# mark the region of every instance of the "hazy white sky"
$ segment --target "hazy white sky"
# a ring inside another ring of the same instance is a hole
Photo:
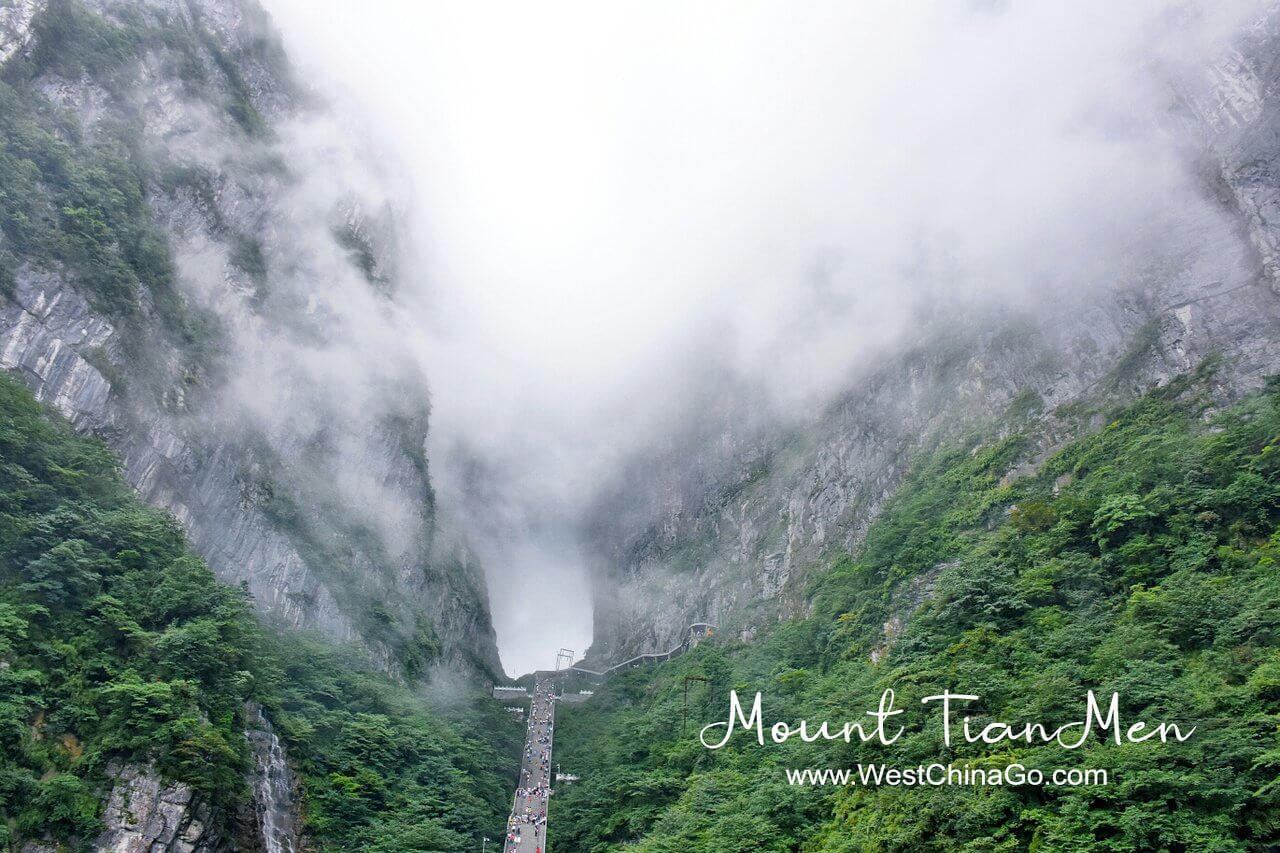
[[[487,473],[492,519],[463,510],[488,569],[504,663],[514,673],[550,664],[559,645],[584,650],[590,639],[589,591],[572,534],[572,522],[615,461],[696,401],[709,361],[761,388],[779,413],[795,411],[838,389],[857,365],[903,332],[921,303],[938,300],[1033,300],[1049,288],[1105,286],[1132,251],[1197,200],[1180,155],[1159,124],[1170,103],[1168,79],[1213,57],[1257,3],[1113,2],[750,2],[462,2],[267,0],[295,62],[385,157],[387,176],[406,201],[415,258],[408,295],[423,326],[422,354],[435,396],[436,478],[446,504],[461,486],[452,463],[461,449]]]

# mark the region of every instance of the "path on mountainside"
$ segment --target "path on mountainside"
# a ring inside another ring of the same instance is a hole
[[[617,672],[624,671],[646,663],[658,663],[670,661],[697,645],[700,640],[712,636],[716,628],[714,624],[701,622],[691,624],[686,630],[684,638],[680,644],[666,652],[641,654],[601,671],[590,670],[578,665],[571,666],[566,670],[556,672],[575,673],[597,681],[602,681]]]
[[[554,684],[550,679],[540,678],[536,682],[530,710],[525,748],[512,811],[508,824],[504,850],[508,853],[541,853],[546,850],[547,813],[554,717]]]
[[[548,800],[551,780],[550,774],[557,679],[574,674],[602,682],[612,674],[641,664],[669,661],[696,645],[714,632],[715,626],[708,623],[695,623],[686,630],[684,639],[680,645],[664,653],[643,654],[599,672],[576,666],[563,670],[536,673],[520,774],[504,841],[504,853],[546,853]],[[494,686],[495,696],[501,691],[520,691],[513,687]]]

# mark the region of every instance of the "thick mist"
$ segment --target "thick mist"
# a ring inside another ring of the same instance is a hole
[[[576,528],[594,497],[634,453],[677,431],[705,396],[729,386],[748,389],[755,417],[802,418],[846,385],[868,361],[910,332],[922,312],[1000,303],[1029,308],[1116,282],[1207,205],[1173,115],[1178,85],[1201,80],[1237,30],[1259,13],[1256,3],[760,3],[423,3],[395,0],[357,4],[267,0],[295,62],[384,155],[383,171],[409,206],[399,321],[428,377],[433,395],[433,462],[438,493],[485,562],[504,665],[515,674],[551,664],[560,645],[582,651],[590,640],[590,590]]]

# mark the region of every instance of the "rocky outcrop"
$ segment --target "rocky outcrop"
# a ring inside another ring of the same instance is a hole
[[[29,377],[39,399],[51,405],[80,428],[106,423],[110,383],[86,358],[112,340],[115,332],[110,323],[94,314],[87,303],[57,276],[23,267],[17,272],[14,290],[9,300],[0,307],[0,326],[3,330],[3,346],[0,350],[0,367],[18,371]]]
[[[36,14],[45,4],[39,0],[8,0],[4,4],[0,4],[0,64],[27,46],[31,37],[31,26]]]
[[[289,627],[312,629],[361,646],[387,671],[416,677],[444,664],[483,678],[501,673],[482,574],[463,543],[440,526],[424,448],[430,402],[407,322],[396,303],[394,265],[379,255],[394,246],[394,222],[379,177],[324,108],[298,87],[263,11],[250,0],[59,1],[57,9],[67,51],[104,42],[76,42],[79,9],[128,41],[127,57],[39,56],[18,94],[71,130],[49,126],[78,157],[99,157],[96,143],[128,131],[127,146],[141,180],[146,223],[168,255],[168,274],[141,283],[134,308],[113,307],[82,272],[40,252],[22,254],[0,304],[0,366],[21,373],[35,393],[83,429],[103,437],[123,458],[126,477],[145,499],[174,513],[195,548],[224,580],[245,584],[263,611]],[[43,3],[22,1],[0,8],[0,61],[17,62],[36,56]]]
[[[93,842],[92,849],[104,853],[212,853],[230,849],[220,832],[220,822],[212,811],[196,797],[189,786],[165,782],[153,768],[132,765],[108,769],[112,785],[101,819],[107,829]]]
[[[254,761],[248,780],[251,797],[237,821],[207,803],[187,785],[166,780],[154,767],[132,764],[107,767],[107,793],[101,819],[105,829],[92,843],[92,849],[104,853],[220,853],[234,850],[264,853],[295,853],[299,848],[299,782],[288,764],[283,747],[269,720],[255,703],[246,704],[247,735]],[[31,853],[43,850],[42,842],[28,842]]]
[[[1037,438],[1026,466],[1081,429],[1097,428],[1105,408],[1212,361],[1214,393],[1224,402],[1261,385],[1267,375],[1280,371],[1280,295],[1275,258],[1280,241],[1280,135],[1280,68],[1275,64],[1280,18],[1274,11],[1251,31],[1240,46],[1200,78],[1176,81],[1175,123],[1181,123],[1190,159],[1200,164],[1208,198],[1201,213],[1165,241],[1161,252],[1136,259],[1129,275],[1104,293],[1066,296],[1042,312],[940,306],[916,339],[883,357],[842,399],[812,420],[788,427],[744,432],[711,425],[693,451],[658,453],[644,461],[599,503],[591,528],[597,580],[593,660],[606,663],[670,646],[689,622],[708,621],[748,640],[760,625],[806,611],[806,583],[833,554],[853,552],[916,456],[976,426],[1006,423]]]

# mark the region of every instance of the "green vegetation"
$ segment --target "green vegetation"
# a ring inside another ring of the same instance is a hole
[[[55,122],[65,117],[37,113],[13,87],[0,82],[0,231],[4,239],[0,262],[12,272],[19,260],[37,265],[57,265],[70,270],[102,309],[118,319],[137,313],[139,290],[145,287],[158,295],[169,292],[172,274],[167,248],[150,224],[142,190],[143,173],[133,155],[129,129],[114,126],[91,143],[64,141]]]
[[[775,850],[1270,850],[1280,844],[1280,572],[1280,383],[1226,412],[1211,415],[1193,380],[1140,399],[1101,431],[1066,446],[1030,476],[1010,483],[1005,476],[1028,452],[1025,438],[972,439],[921,458],[856,555],[841,558],[814,584],[812,617],[778,626],[751,647],[717,638],[670,664],[629,672],[610,681],[588,704],[561,709],[556,752],[564,770],[584,778],[556,792],[550,825],[552,849],[708,852]],[[1125,720],[1167,721],[1199,727],[1186,744],[1092,742],[1075,751],[1023,744],[943,746],[938,715],[918,700],[947,688],[983,697],[965,710],[981,725],[991,721],[1064,723],[1081,719],[1085,691],[1119,692]],[[1113,781],[1106,787],[804,787],[787,785],[784,768],[840,768],[873,761],[908,767],[939,761],[978,767],[1107,768]],[[761,746],[741,735],[716,753],[696,741],[701,725],[727,717],[727,691],[763,692],[765,720],[844,722],[873,709],[884,689],[894,688],[907,734],[893,745],[791,742]],[[686,688],[688,729],[681,732]]]
[[[369,239],[355,223],[348,223],[340,227],[334,229],[334,237],[338,244],[346,251],[354,266],[360,270],[366,281],[381,293],[386,294],[390,292],[391,284],[387,276],[378,270],[378,258]]]
[[[424,698],[371,670],[358,656],[309,638],[276,635],[259,624],[243,591],[219,584],[202,562],[189,553],[172,519],[141,504],[119,478],[116,462],[102,446],[49,419],[18,381],[0,375],[0,849],[45,836],[81,845],[97,831],[105,768],[110,761],[152,761],[170,779],[187,782],[228,815],[245,801],[250,756],[244,736],[246,699],[261,702],[283,738],[303,782],[308,833],[322,850],[464,850],[479,833],[494,834],[503,822],[509,793],[502,767],[514,767],[522,732],[493,701],[475,698],[458,700],[465,720],[426,710]]]
[[[511,792],[502,767],[515,767],[520,730],[496,704],[464,694],[431,711],[427,697],[372,670],[362,655],[292,634],[280,636],[260,624],[244,591],[223,586],[188,549],[170,518],[139,503],[119,479],[116,461],[100,446],[49,420],[17,382],[0,376],[0,850],[43,835],[82,846],[96,831],[110,762],[152,762],[169,779],[188,782],[227,817],[245,804],[250,756],[244,736],[246,699],[260,702],[284,740],[303,783],[307,829],[317,848],[337,850],[456,850],[501,828]],[[127,412],[170,406],[217,377],[219,344],[216,320],[181,299],[165,234],[153,221],[150,193],[184,193],[205,209],[212,232],[227,239],[232,261],[265,296],[270,269],[261,242],[218,219],[217,178],[174,153],[146,149],[139,84],[143,67],[177,84],[176,93],[225,112],[227,145],[256,145],[270,133],[250,97],[249,69],[263,69],[283,94],[294,94],[280,49],[261,11],[246,6],[244,28],[263,33],[226,47],[203,24],[198,4],[117,4],[104,16],[78,0],[51,0],[35,15],[31,48],[0,68],[0,298],[13,293],[21,270],[63,277],[117,328],[123,364],[96,350],[85,356],[110,379]],[[420,684],[440,661],[440,639],[423,607],[383,600],[354,566],[365,556],[388,576],[395,570],[371,532],[356,525],[315,525],[306,518],[342,518],[342,507],[299,506],[289,486],[262,477],[264,509],[319,571],[346,578],[354,618],[408,680]],[[89,127],[47,95],[49,86],[69,86],[92,121]],[[276,155],[264,149],[259,158],[263,172],[284,168]],[[444,560],[427,570],[466,576],[466,568]],[[426,471],[421,446],[412,461]]]
[[[78,0],[51,0],[33,21],[33,50],[6,62],[0,77],[0,289],[11,293],[19,265],[66,275],[89,300],[123,329],[122,338],[140,375],[155,369],[144,356],[146,342],[159,335],[169,338],[197,364],[208,365],[215,357],[216,328],[211,318],[185,304],[173,285],[173,268],[166,239],[152,223],[145,193],[154,175],[142,150],[141,125],[134,102],[124,90],[136,70],[136,55],[157,32],[142,25],[120,27],[85,9]],[[94,88],[106,111],[89,136],[71,112],[56,108],[33,89],[50,74]],[[143,303],[150,305],[159,323],[149,323],[143,315]],[[162,388],[169,379],[150,375],[147,380]]]
[[[221,107],[245,136],[262,136],[268,133],[237,67],[240,58],[269,68],[283,86],[290,86],[278,45],[267,37],[249,43],[247,57],[231,57],[201,23],[198,4],[190,4],[191,23],[164,9],[121,4],[110,19],[87,9],[80,0],[50,0],[33,21],[32,49],[7,61],[0,72],[0,294],[12,292],[20,264],[64,275],[102,312],[120,327],[134,374],[159,370],[146,356],[148,343],[158,336],[168,339],[203,372],[215,368],[218,331],[212,316],[185,303],[173,285],[172,261],[164,234],[153,224],[146,194],[156,188],[170,189],[200,181],[189,166],[168,162],[156,152],[143,150],[141,103],[134,89],[140,69],[139,56],[148,51],[181,83],[183,95]],[[71,111],[54,107],[38,88],[60,80],[84,89],[82,99],[102,115],[88,133]],[[261,289],[266,271],[260,248],[249,239],[234,239],[234,259]],[[158,399],[174,379],[190,372],[180,365],[171,376],[146,376]]]
[[[196,35],[201,45],[205,49],[224,79],[228,94],[225,107],[227,112],[247,135],[260,136],[267,134],[266,122],[251,101],[249,90],[235,62],[201,23],[200,7],[195,2],[188,2],[187,7],[195,23]]]
[[[184,159],[185,152],[147,149],[143,126],[139,56],[162,68],[184,97],[227,111],[226,145],[254,148],[267,129],[251,102],[243,68],[266,68],[274,85],[291,92],[286,64],[265,20],[244,20],[244,30],[260,29],[262,37],[237,39],[236,48],[222,46],[203,23],[195,2],[185,12],[160,5],[120,3],[108,17],[86,8],[80,0],[51,0],[34,18],[31,49],[8,60],[0,71],[0,298],[13,293],[21,269],[63,278],[118,330],[112,342],[121,352],[92,351],[85,356],[110,382],[126,418],[157,409],[173,413],[197,412],[219,382],[225,356],[218,318],[184,300],[174,282],[174,265],[164,230],[154,223],[154,193],[192,202],[208,219],[208,228],[227,243],[230,263],[247,275],[260,302],[270,294],[268,257],[258,236],[237,232],[218,212],[219,176]],[[328,484],[300,483],[263,447],[264,510],[313,568],[344,593],[341,600],[366,637],[382,644],[405,676],[418,679],[439,661],[441,642],[424,607],[408,602],[386,602],[400,570],[368,528],[349,522],[350,509],[328,500]],[[54,84],[69,86],[94,121],[86,129],[74,112],[54,105],[44,90]],[[465,568],[442,561],[428,570],[457,575],[457,590],[476,589]],[[278,155],[262,145],[254,165],[264,174],[283,169]],[[352,258],[363,269],[372,269],[371,247],[362,243],[364,254]],[[420,431],[411,460],[425,472]],[[433,495],[425,494],[424,514],[434,512]],[[247,7],[242,11],[249,19],[266,14]]]

